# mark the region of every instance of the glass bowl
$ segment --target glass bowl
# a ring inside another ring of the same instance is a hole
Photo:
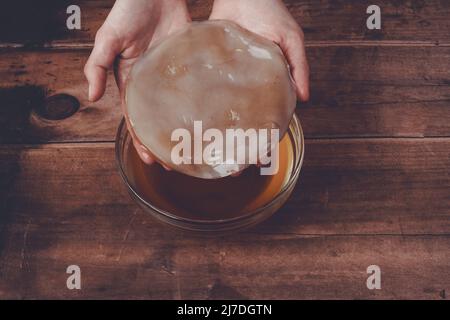
[[[137,204],[146,212],[165,224],[174,227],[196,233],[215,235],[219,235],[225,232],[233,231],[243,229],[254,225],[261,222],[271,216],[286,202],[292,191],[298,179],[304,156],[304,137],[300,122],[297,116],[294,114],[286,134],[289,138],[293,157],[280,191],[270,200],[266,203],[255,209],[230,218],[228,217],[216,217],[213,219],[200,219],[183,216],[162,208],[148,200],[133,181],[130,165],[130,152],[129,148],[133,148],[133,144],[124,120],[120,123],[116,137],[115,148],[116,160],[120,174],[130,194]]]

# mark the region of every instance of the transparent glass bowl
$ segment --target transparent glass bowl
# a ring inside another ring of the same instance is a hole
[[[128,131],[124,119],[120,123],[116,137],[115,146],[116,159],[118,166],[119,172],[131,196],[144,211],[166,224],[177,228],[197,233],[216,235],[249,227],[263,221],[272,215],[286,202],[292,191],[298,179],[304,156],[304,137],[300,122],[297,116],[294,114],[287,133],[290,137],[293,149],[293,163],[285,183],[278,194],[269,202],[261,207],[237,217],[214,220],[199,220],[178,216],[175,214],[162,209],[155,204],[147,201],[132,183],[131,174],[127,168],[127,156],[129,155],[128,148],[133,148],[131,137]]]

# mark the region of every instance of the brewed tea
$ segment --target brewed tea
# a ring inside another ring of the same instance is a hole
[[[161,210],[169,212],[177,216],[198,220],[215,220],[228,219],[244,215],[262,207],[274,199],[280,192],[287,182],[293,170],[294,152],[292,137],[288,131],[281,141],[279,147],[279,169],[276,175],[261,175],[258,166],[251,166],[243,171],[239,176],[214,179],[203,179],[185,175],[175,171],[167,171],[158,164],[154,164],[149,166],[142,162],[135,149],[130,146],[126,152],[126,171],[128,172],[130,181],[135,189],[144,200]]]

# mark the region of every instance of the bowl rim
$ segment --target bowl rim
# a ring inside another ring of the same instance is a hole
[[[284,194],[290,190],[292,186],[296,183],[303,163],[305,146],[304,141],[304,133],[298,116],[294,113],[291,121],[298,129],[300,149],[298,159],[295,163],[290,177],[288,181],[274,198],[263,206],[249,212],[248,212],[241,216],[226,219],[214,220],[193,219],[179,216],[160,208],[146,201],[132,185],[128,178],[128,177],[124,170],[121,158],[121,149],[120,145],[122,133],[125,127],[126,132],[123,135],[129,135],[124,118],[122,118],[116,133],[115,142],[115,154],[116,164],[119,170],[120,175],[129,192],[135,197],[144,205],[150,208],[157,213],[165,217],[178,222],[208,226],[215,225],[224,225],[246,220],[258,215],[262,211],[264,211],[276,203]],[[290,124],[286,133],[290,134]]]

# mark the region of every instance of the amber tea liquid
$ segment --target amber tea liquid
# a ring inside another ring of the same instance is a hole
[[[289,131],[279,143],[279,169],[276,175],[265,176],[260,174],[260,169],[256,166],[251,166],[245,170],[237,177],[228,177],[217,179],[203,179],[192,177],[173,171],[167,171],[157,164],[148,166],[142,162],[134,148],[130,145],[127,149],[127,169],[129,173],[130,181],[140,196],[149,203],[158,208],[182,217],[201,220],[210,220],[227,219],[240,216],[259,208],[270,202],[281,190],[288,180],[293,168],[294,158],[294,149]]]

